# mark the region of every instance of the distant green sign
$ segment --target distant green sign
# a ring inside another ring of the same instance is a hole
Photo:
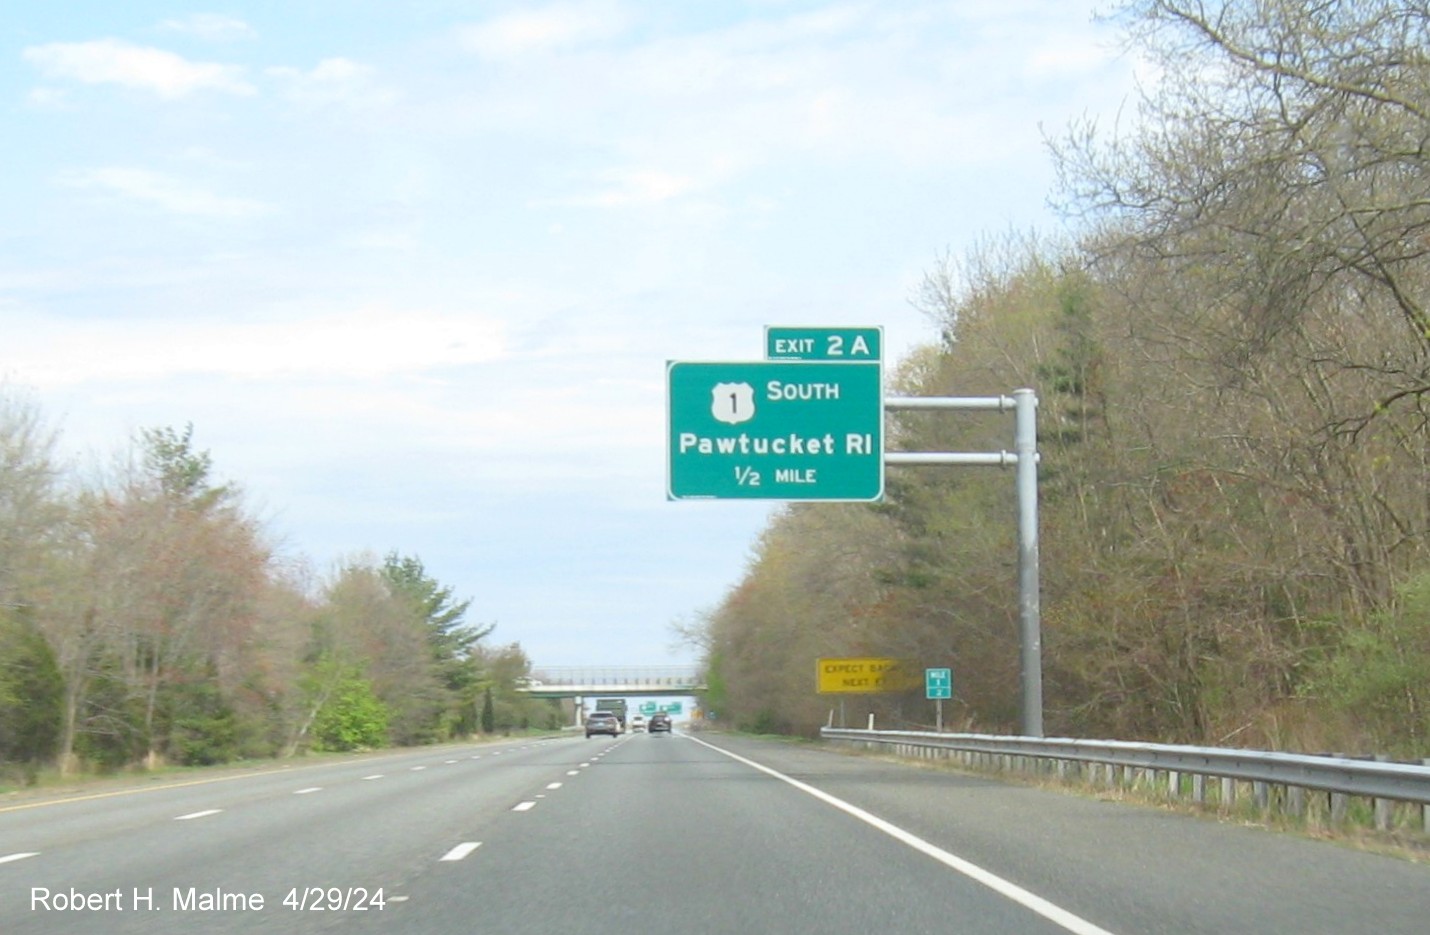
[[[766,326],[766,359],[771,360],[796,360],[838,362],[876,362],[881,360],[882,340],[882,329],[878,327],[864,327],[854,328]]]
[[[659,706],[659,710],[669,714],[681,714],[683,711],[683,702],[677,701],[664,703]]]
[[[953,681],[951,668],[925,668],[926,685],[926,698],[931,700],[948,699],[953,698]]]
[[[777,361],[724,363],[670,362],[667,369],[668,407],[668,499],[738,499],[864,501],[880,499],[883,492],[883,403],[880,364]]]

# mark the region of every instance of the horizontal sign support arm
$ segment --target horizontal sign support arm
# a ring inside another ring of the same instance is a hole
[[[889,466],[906,465],[974,465],[1004,467],[1017,465],[1019,457],[1016,453],[1002,451],[985,453],[935,452],[885,452],[884,463]]]
[[[884,402],[885,409],[890,411],[907,410],[985,410],[1008,411],[1015,409],[1017,400],[1010,396],[997,396],[995,397],[885,397]]]

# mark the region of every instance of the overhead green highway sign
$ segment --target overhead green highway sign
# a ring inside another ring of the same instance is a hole
[[[865,501],[882,497],[884,480],[882,371],[878,363],[769,362],[669,362],[667,366],[668,450],[667,494],[669,499],[737,499]]]

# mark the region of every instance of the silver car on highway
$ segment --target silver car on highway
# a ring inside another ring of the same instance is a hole
[[[588,716],[585,723],[585,734],[588,739],[595,734],[600,733],[608,734],[613,737],[619,736],[621,729],[620,721],[613,713],[598,711]]]

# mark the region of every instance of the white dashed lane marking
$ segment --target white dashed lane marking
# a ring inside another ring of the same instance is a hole
[[[297,790],[292,794],[299,795],[314,793],[322,790],[322,787],[308,787],[306,788]]]
[[[0,856],[0,864],[17,861],[36,856],[38,856],[39,852],[21,852],[4,856]]]
[[[222,809],[209,809],[178,816],[173,820],[180,821],[186,821],[201,818],[220,813]]]
[[[513,811],[527,811],[534,807],[536,803],[535,801],[524,801],[514,806]]]
[[[463,859],[481,846],[481,842],[466,842],[455,847],[448,851],[444,856],[439,859],[442,861],[458,861]]]

